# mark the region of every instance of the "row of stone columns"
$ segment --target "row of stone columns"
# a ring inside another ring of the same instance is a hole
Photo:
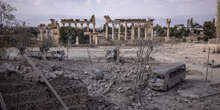
[[[91,23],[93,24],[93,33],[95,33],[96,32],[95,27],[95,23]],[[85,23],[87,24],[87,32],[89,32],[89,23]],[[83,29],[83,27],[84,23],[79,23],[81,24],[81,28],[79,29]],[[76,29],[77,27],[78,29],[78,24],[77,26],[78,23],[74,23]],[[71,26],[71,23],[68,23],[69,26]],[[65,26],[65,23],[63,23],[63,26]]]
[[[135,27],[133,23],[132,22],[131,35],[131,40],[135,40]],[[128,36],[128,26],[126,22],[125,24],[125,31],[124,35],[125,33],[124,40],[127,40]],[[114,39],[115,41],[115,33],[114,35],[115,31],[115,24],[112,23],[112,36],[111,36],[113,41]],[[118,31],[118,40],[121,40],[121,24],[119,24]],[[109,23],[106,23],[105,28],[106,29],[105,36],[107,40],[108,38],[108,27]],[[138,39],[142,38],[141,37],[141,28],[142,27],[138,26]],[[145,36],[145,39],[147,39],[148,29],[147,27],[144,28],[145,34],[144,32]]]
[[[78,28],[78,24],[77,26],[78,23],[82,26],[79,28],[83,30],[84,26],[85,23],[87,26],[86,31],[89,32],[90,30],[89,31],[90,28],[89,27],[90,23],[88,22],[83,22],[83,23],[79,21],[79,22],[70,22],[67,21],[62,23],[64,27],[66,23],[67,23],[70,27],[72,23],[75,25],[75,28]],[[91,45],[92,41],[93,39],[93,41],[97,39],[98,38],[94,38],[97,36],[93,36],[91,33],[89,36],[89,41]],[[92,32],[93,34],[96,33],[95,24],[96,23],[92,22],[93,28]],[[79,45],[79,38],[80,37],[76,36],[76,45]]]

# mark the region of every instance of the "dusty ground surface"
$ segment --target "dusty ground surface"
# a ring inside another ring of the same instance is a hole
[[[210,67],[208,78],[211,81],[207,82],[203,81],[206,71],[207,55],[207,51],[203,53],[203,49],[208,47],[203,44],[186,44],[184,43],[172,45],[168,44],[164,44],[156,48],[152,56],[154,58],[151,62],[153,68],[156,68],[165,63],[182,62],[186,63],[188,72],[186,80],[182,83],[173,88],[166,92],[156,91],[151,90],[147,87],[143,88],[142,93],[143,106],[137,105],[137,96],[134,90],[134,81],[136,74],[136,68],[137,64],[134,59],[136,55],[134,47],[121,47],[120,51],[121,53],[123,63],[116,64],[113,62],[107,62],[104,57],[105,53],[105,50],[113,47],[87,48],[74,48],[70,49],[69,54],[69,60],[60,61],[54,60],[46,61],[42,61],[34,59],[38,66],[43,72],[48,79],[62,75],[68,77],[82,80],[87,86],[89,95],[93,97],[101,97],[110,104],[112,104],[112,106],[108,108],[106,104],[102,104],[102,101],[99,101],[100,105],[100,110],[110,110],[114,109],[129,110],[142,110],[140,109],[149,110],[220,110],[220,84],[218,84],[220,80],[220,68],[211,69]],[[95,75],[98,72],[104,72],[104,79],[100,80],[96,80]],[[210,60],[214,59],[216,63],[220,62],[220,55],[211,54]],[[61,68],[60,71],[50,72],[53,66]],[[29,74],[25,74],[26,78],[30,80]],[[31,71],[29,72],[26,71],[22,73],[31,73]],[[10,62],[14,64],[14,61]]]
[[[194,71],[194,73],[202,74],[201,75],[201,76],[195,78],[204,79],[207,69],[207,65],[206,67],[208,56],[208,48],[207,44],[202,44],[184,43],[180,43],[178,44],[161,44],[160,46],[156,47],[154,52],[151,56],[157,61],[163,63],[169,63],[182,62],[186,63],[188,70]],[[110,48],[115,48],[113,47],[101,47],[99,48],[75,48],[69,49],[69,58],[72,59],[79,59],[88,58],[88,53],[89,51],[91,57],[93,58],[97,58],[104,57],[106,50]],[[120,56],[124,57],[128,57],[135,58],[136,56],[136,52],[137,48],[133,47],[121,47],[120,50]],[[208,73],[208,79],[214,83],[220,83],[219,81],[220,77],[220,70],[217,68],[209,68]],[[220,55],[218,54],[213,54],[211,49],[210,54],[210,58],[209,63],[211,63],[213,59],[214,60],[216,64],[220,64]],[[203,52],[204,48],[207,51]]]

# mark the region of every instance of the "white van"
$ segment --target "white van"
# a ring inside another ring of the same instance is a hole
[[[174,63],[176,64],[172,64],[159,69],[154,70],[150,78],[149,83],[150,88],[154,90],[162,90],[166,91],[170,88],[174,86],[178,83],[184,80],[186,76],[186,65],[182,63]]]

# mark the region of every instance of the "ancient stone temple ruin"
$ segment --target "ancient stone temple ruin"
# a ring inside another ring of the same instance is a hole
[[[95,19],[95,15],[91,15],[93,16],[89,19],[91,20],[86,19],[82,20],[78,19],[73,20],[75,19],[61,19],[62,26],[72,26],[73,23],[76,29],[77,28],[78,28],[83,30],[84,28],[84,24],[86,24],[86,33],[85,31],[86,35],[89,35],[90,39],[90,44],[92,41],[93,40],[97,39],[95,37],[91,38],[93,33],[96,33],[96,29],[95,25],[96,25]],[[93,28],[92,27],[92,32],[90,32],[90,26],[89,28],[90,24],[92,24]],[[78,24],[80,24],[80,27],[78,27]],[[69,25],[66,25],[67,24]]]
[[[89,25],[92,24],[93,26],[93,33],[95,33],[96,32],[95,27],[95,15],[93,15],[90,20],[84,19],[85,20],[75,19],[76,20],[72,19],[61,19],[61,22],[63,26],[66,26],[67,23],[69,27],[70,26],[72,25],[70,24],[74,24],[76,29],[77,27],[78,29],[78,25],[79,23],[81,27],[79,28],[83,29],[85,23],[87,26],[87,32],[89,32]]]
[[[140,39],[141,37],[141,29],[144,29],[144,39],[148,39],[149,37],[152,38],[153,36],[153,21],[155,20],[151,19],[146,20],[148,19],[117,19],[113,20],[108,16],[104,16],[105,20],[106,20],[105,29],[105,38],[108,39],[116,40],[115,30],[115,26],[118,26],[118,31],[117,40],[121,40],[122,37],[124,41],[125,40],[132,39],[130,40]],[[112,30],[111,35],[110,35],[108,30],[109,26],[110,23],[112,26]],[[129,34],[128,30],[128,24],[131,24],[131,32],[129,37],[128,32]],[[121,33],[121,28],[123,28],[123,23],[124,25],[124,31],[125,29],[124,33]],[[136,39],[135,31],[137,28],[137,37]]]
[[[58,22],[56,21],[54,20],[56,19],[50,19],[51,23],[47,25],[43,24],[40,24],[38,27],[40,32],[39,36],[39,40],[41,41],[45,39],[51,38],[51,40],[57,44],[59,43],[60,35],[59,31],[60,27]]]
[[[153,19],[116,19],[112,20],[109,16],[104,16],[105,20],[106,20],[105,27],[105,33],[100,33],[96,32],[96,26],[95,15],[91,15],[93,16],[89,19],[91,20],[86,19],[82,20],[78,19],[61,19],[61,22],[62,26],[74,26],[74,28],[79,29],[80,29],[84,30],[84,36],[85,35],[89,36],[89,44],[95,44],[95,45],[99,44],[100,39],[105,41],[103,42],[110,42],[107,40],[116,40],[120,41],[122,40],[124,41],[129,40],[131,41],[141,39],[150,40],[148,39],[153,39]],[[60,36],[59,31],[60,26],[59,26],[58,22],[53,19],[51,19],[51,24],[46,25],[42,24],[38,26],[40,31],[39,38],[41,40],[50,36],[58,45]],[[76,45],[79,45],[79,36],[76,36]],[[112,26],[112,31],[113,32],[109,33],[109,24],[113,25]],[[92,32],[90,32],[90,24],[92,24]],[[86,25],[86,29],[85,30],[84,29],[84,25]],[[117,32],[114,31],[117,29]],[[80,26],[77,25],[80,24]]]

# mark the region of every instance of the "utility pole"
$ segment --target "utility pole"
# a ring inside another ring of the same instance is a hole
[[[209,61],[210,53],[210,49],[209,47],[208,52],[207,65],[206,73],[205,78],[206,82],[208,78],[206,77],[208,77],[209,67]]]
[[[69,59],[69,54],[70,42],[70,36],[68,36],[68,40],[67,53],[67,59]]]

